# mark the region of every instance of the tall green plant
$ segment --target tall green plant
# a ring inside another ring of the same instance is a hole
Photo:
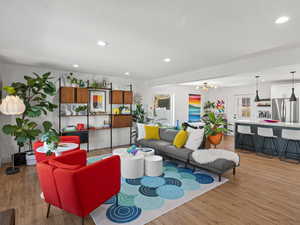
[[[222,133],[222,134],[228,131],[230,130],[224,127],[227,125],[229,125],[228,124],[221,115],[217,115],[217,117],[214,112],[209,112],[203,119],[203,121],[205,124],[204,128],[206,137],[207,136],[212,136]]]
[[[56,93],[56,89],[55,84],[51,81],[50,72],[40,75],[35,72],[33,77],[29,76],[24,76],[25,82],[14,82],[9,86],[4,87],[4,89],[8,95],[16,95],[20,97],[23,101],[26,107],[25,111],[21,116],[21,118],[16,118],[16,124],[14,125],[8,124],[3,126],[2,131],[6,134],[14,137],[19,147],[19,151],[27,143],[31,143],[41,132],[41,130],[37,128],[38,124],[34,121],[30,121],[30,118],[40,117],[42,114],[47,115],[48,112],[52,112],[57,106],[47,99],[49,95],[50,96],[54,96]]]
[[[139,123],[144,123],[145,121],[145,114],[146,114],[145,112],[142,104],[136,104],[136,110],[133,111],[133,117],[134,121],[138,122]]]

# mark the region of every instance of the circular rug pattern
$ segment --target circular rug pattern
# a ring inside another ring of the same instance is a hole
[[[170,171],[177,172],[177,168],[175,167],[170,166],[167,166],[163,167],[163,169],[164,173],[166,171]]]
[[[162,207],[164,203],[164,200],[160,197],[149,197],[141,195],[136,197],[135,196],[134,202],[136,206],[137,207],[142,209],[143,210],[151,210],[158,209]]]
[[[196,181],[200,183],[201,184],[209,184],[214,182],[214,178],[211,176],[206,174],[196,173],[194,174],[196,177]]]
[[[88,165],[96,162],[109,157],[113,155],[111,154],[106,154],[99,156],[91,157],[87,159],[87,163]]]
[[[170,177],[166,177],[168,178],[165,178],[166,185],[175,185],[179,187],[182,185],[182,182],[179,180],[175,178]]]
[[[183,172],[181,172],[179,173],[182,178],[185,179],[189,179],[196,180],[196,176],[194,174]]]
[[[184,196],[184,192],[183,189],[175,185],[164,185],[162,186],[158,187],[156,191],[159,196],[165,199],[167,199],[171,200],[178,199]]]
[[[120,205],[125,206],[134,206],[134,201],[135,195],[128,195],[121,192],[118,195],[118,200]]]
[[[164,178],[171,177],[171,178],[175,178],[180,180],[181,178],[180,174],[176,172],[170,171],[165,171],[164,174],[165,174]]]
[[[121,190],[120,192],[124,194],[131,195],[138,195],[139,193],[138,188],[139,190],[139,186],[127,184],[128,183],[123,183],[121,186]]]
[[[136,207],[137,206],[124,206],[118,205],[120,206],[112,205],[107,209],[106,214],[107,218],[113,222],[118,223],[127,223],[132,221],[139,217],[142,211],[141,209]]]
[[[141,181],[141,185],[148,187],[152,187],[153,188],[158,187],[165,184],[165,179],[161,177],[143,177]]]
[[[126,183],[133,185],[141,185],[141,179],[143,178],[139,178],[135,179],[125,179],[126,181]]]
[[[142,195],[150,197],[156,197],[158,196],[156,192],[156,188],[149,187],[141,185],[139,188],[139,191]]]
[[[193,170],[189,168],[178,168],[178,172],[181,173],[182,172],[186,173],[190,173],[193,174]]]
[[[174,162],[166,161],[168,162],[164,162],[163,165],[164,166],[171,166],[169,167],[173,166],[171,167],[177,167],[178,164]]]
[[[197,181],[190,179],[182,179],[182,184],[181,188],[186,191],[189,191],[196,190],[200,189],[200,185]]]
[[[103,203],[104,204],[112,204],[116,202],[116,196],[111,197],[110,199]]]

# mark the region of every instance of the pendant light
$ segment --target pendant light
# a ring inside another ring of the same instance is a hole
[[[258,93],[258,80],[260,76],[257,75],[255,76],[256,80],[256,95],[254,100],[255,102],[259,102],[260,100]]]
[[[290,99],[290,101],[297,101],[297,99],[295,95],[294,90],[295,79],[294,75],[296,72],[297,71],[294,71],[290,72],[292,75],[292,93]]]
[[[22,100],[17,96],[11,95],[7,95],[2,101],[2,102],[0,106],[0,110],[3,114],[10,115],[17,115],[22,114],[25,110],[25,106]]]

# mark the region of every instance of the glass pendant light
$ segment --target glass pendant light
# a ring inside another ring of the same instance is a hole
[[[258,80],[260,76],[257,75],[255,76],[256,80],[256,95],[254,100],[255,102],[259,102],[260,100],[258,93]]]
[[[294,75],[296,72],[297,71],[294,71],[290,72],[292,75],[292,93],[290,99],[290,101],[297,101],[297,99],[294,92],[294,86],[295,82]]]

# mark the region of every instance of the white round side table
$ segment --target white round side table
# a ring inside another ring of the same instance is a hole
[[[144,176],[144,155],[140,154],[136,154],[135,156],[127,152],[127,148],[119,148],[114,150],[113,151],[113,155],[119,155],[121,160],[121,175],[123,178],[132,179],[140,178],[140,177]]]
[[[145,157],[145,175],[148,176],[160,176],[162,174],[163,170],[163,160],[161,156],[156,155],[153,155]]]

